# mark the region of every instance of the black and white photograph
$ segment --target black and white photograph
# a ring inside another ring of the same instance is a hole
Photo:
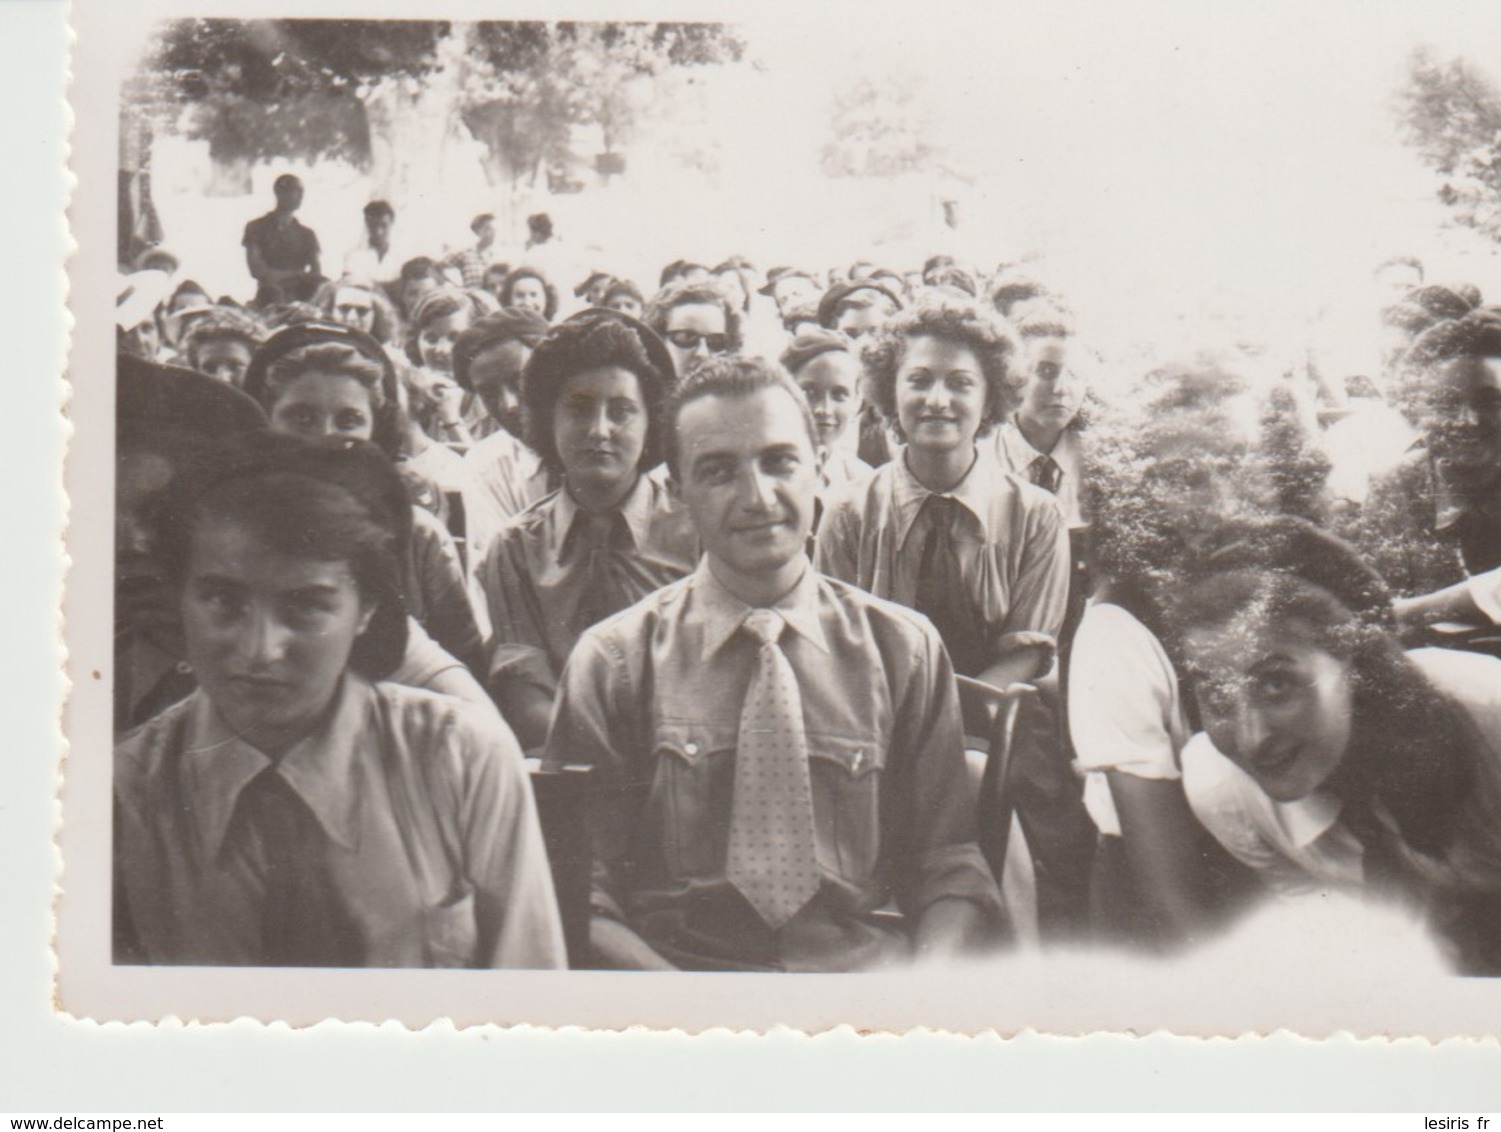
[[[59,1003],[83,1019],[568,1025],[1053,1032],[1496,1035],[1501,975],[1501,73],[1493,9],[1349,6],[888,4],[514,12],[472,4],[302,9],[203,3],[75,10],[68,676],[57,947]]]

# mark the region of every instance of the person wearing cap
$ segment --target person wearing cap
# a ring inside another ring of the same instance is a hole
[[[806,556],[816,497],[815,429],[805,401],[786,373],[761,359],[721,356],[703,363],[674,394],[666,439],[671,481],[706,552],[692,573],[584,633],[568,659],[543,765],[589,764],[593,794],[587,829],[595,861],[591,941],[599,966],[618,969],[839,972],[955,958],[990,946],[1000,928],[1000,897],[976,842],[977,796],[965,770],[956,682],[937,633],[909,611],[817,573]],[[901,915],[876,915],[893,904]]]
[[[181,344],[181,357],[186,366],[240,389],[251,360],[263,337],[260,327],[254,320],[238,311],[217,307],[211,307],[193,322]]]
[[[185,657],[159,528],[170,486],[177,477],[198,475],[217,447],[233,437],[266,427],[264,415],[252,399],[224,384],[187,369],[152,363],[123,353],[117,357],[115,511],[115,585],[114,722],[117,733],[137,725],[191,692],[196,684]]]
[[[197,682],[183,651],[177,609],[168,583],[173,570],[163,545],[161,526],[176,478],[200,476],[222,446],[241,435],[266,428],[266,418],[253,398],[193,371],[150,363],[123,354],[118,360],[117,393],[115,719],[117,734],[137,725],[191,693]],[[391,681],[450,695],[493,711],[489,696],[465,666],[437,644],[409,614],[406,651]],[[411,531],[403,527],[403,557]]]
[[[485,289],[485,273],[495,260],[495,219],[492,213],[485,212],[477,215],[471,220],[470,229],[476,239],[473,244],[455,250],[441,260],[438,266],[445,271],[458,273],[460,285],[467,289]]]
[[[273,431],[312,439],[331,436],[349,440],[372,440],[409,479],[413,469],[403,447],[406,436],[394,362],[370,336],[336,324],[314,323],[288,328],[271,337],[258,351],[246,376],[245,389],[264,409]],[[445,650],[477,673],[483,669],[483,642],[454,540],[431,508],[412,501],[411,535],[404,545],[403,588],[407,609]]]
[[[606,308],[638,319],[642,317],[645,311],[646,301],[639,287],[633,282],[623,279],[615,279],[603,294],[601,305]]]
[[[643,320],[666,344],[674,365],[676,381],[684,379],[693,366],[709,356],[738,352],[743,346],[741,315],[725,294],[711,282],[681,282],[667,287],[653,296]]]
[[[253,303],[262,308],[286,301],[307,301],[324,281],[321,274],[319,241],[313,230],[300,223],[294,215],[303,203],[304,190],[300,179],[291,174],[283,174],[273,183],[276,205],[273,211],[247,223],[241,243],[246,251],[248,270],[259,286]]]
[[[477,319],[455,342],[453,352],[453,376],[466,393],[475,396],[500,427],[471,446],[463,458],[464,486],[462,490],[466,537],[471,571],[476,570],[496,532],[509,520],[558,487],[538,454],[525,443],[520,378],[528,359],[547,334],[549,324],[534,311],[505,308]]]
[[[878,328],[901,309],[903,305],[899,297],[883,284],[870,281],[853,281],[834,284],[820,298],[817,314],[819,325],[832,330],[836,330],[855,342]]]
[[[605,296],[616,281],[614,276],[608,273],[595,270],[590,272],[587,278],[578,284],[573,290],[574,297],[583,300],[587,307],[603,307]]]
[[[661,342],[643,324],[613,312],[591,308],[552,328],[526,362],[521,381],[527,440],[561,486],[501,527],[489,544],[477,573],[492,625],[488,686],[525,747],[539,746],[545,738],[560,672],[583,630],[692,570],[699,547],[685,516],[673,503],[661,477],[647,474],[660,463],[664,405],[673,381],[671,360]]]
[[[800,333],[782,352],[779,361],[803,393],[812,413],[816,431],[819,487],[821,494],[835,486],[868,475],[872,469],[844,442],[861,403],[860,390],[862,370],[849,339],[838,332],[821,327]]]
[[[756,273],[754,267],[745,259],[739,255],[730,257],[713,268],[713,280],[724,291],[743,314],[748,317],[752,309],[752,297],[756,289],[755,285]]]
[[[116,309],[117,347],[125,352],[149,361],[161,360],[162,338],[158,315],[170,287],[170,277],[160,270],[142,270],[120,277]]]
[[[566,965],[563,935],[541,832],[516,740],[493,711],[387,681],[404,652],[405,623],[398,563],[406,495],[392,467],[372,444],[257,434],[228,449],[208,474],[180,481],[165,531],[178,590],[184,648],[200,687],[118,742],[115,753],[113,959],[118,964],[289,967],[560,968]]]
[[[771,268],[766,277],[766,281],[757,293],[771,297],[775,303],[779,316],[785,321],[790,308],[807,303],[816,303],[822,288],[816,277],[808,272],[794,267],[780,266]]]

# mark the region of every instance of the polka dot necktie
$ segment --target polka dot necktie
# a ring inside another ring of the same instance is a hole
[[[742,709],[736,756],[733,805],[726,863],[726,878],[742,893],[768,926],[778,930],[810,901],[821,884],[817,862],[807,745],[800,694],[793,670],[778,641],[785,624],[780,615],[766,608],[749,612],[742,627],[759,642],[758,664]]]

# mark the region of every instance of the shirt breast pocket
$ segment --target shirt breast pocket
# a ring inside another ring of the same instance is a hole
[[[870,884],[880,852],[880,782],[885,760],[885,749],[865,737],[811,733],[808,738],[811,783],[820,868],[859,888]]]
[[[723,874],[732,808],[736,728],[724,727],[662,724],[657,730],[655,779],[648,798],[646,830],[659,832],[663,863],[669,878],[680,881]]]

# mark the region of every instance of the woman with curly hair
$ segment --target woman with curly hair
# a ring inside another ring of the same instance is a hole
[[[1052,665],[1053,645],[1063,621],[1069,578],[1068,534],[1055,500],[1047,492],[1000,470],[992,445],[979,440],[1016,408],[1024,377],[1016,342],[1004,326],[969,302],[943,298],[921,303],[888,322],[862,350],[870,398],[904,442],[890,461],[871,476],[831,492],[817,539],[816,560],[819,570],[927,614],[943,637],[958,672],[1001,687],[1041,676]]]
[[[1086,467],[1087,504],[1093,515],[1094,592],[1073,641],[1068,676],[1068,722],[1078,761],[1086,772],[1084,802],[1099,831],[1092,878],[1093,919],[1098,937],[1155,951],[1177,948],[1218,925],[1244,892],[1244,878],[1208,840],[1190,812],[1181,785],[1180,753],[1193,729],[1194,712],[1165,622],[1165,610],[1194,559],[1228,520],[1274,517],[1293,499],[1307,500],[1306,486],[1322,466],[1306,449],[1289,444],[1286,427],[1266,417],[1267,398],[1245,375],[1214,358],[1159,368],[1142,381],[1129,404],[1115,405],[1094,430]]]
[[[1426,920],[1460,974],[1501,976],[1501,663],[1494,658],[1445,649],[1403,650],[1392,629],[1390,605],[1365,606],[1316,579],[1262,565],[1234,549],[1180,597],[1171,610],[1204,728],[1183,750],[1183,780],[1193,812],[1223,846],[1284,899],[1349,890],[1414,909]],[[1325,548],[1319,559],[1324,568],[1337,554]]]
[[[583,630],[692,571],[698,556],[697,540],[685,515],[672,501],[663,476],[647,474],[663,460],[666,397],[673,384],[672,362],[660,340],[644,324],[615,312],[591,308],[554,327],[527,359],[521,380],[526,442],[563,485],[526,509],[494,536],[476,575],[486,597],[493,630],[488,677],[493,696],[525,747],[539,746],[545,738],[562,668]]]
[[[558,300],[555,287],[540,269],[524,265],[515,268],[507,275],[497,294],[502,307],[529,310],[540,315],[549,323],[555,318],[558,310]]]

